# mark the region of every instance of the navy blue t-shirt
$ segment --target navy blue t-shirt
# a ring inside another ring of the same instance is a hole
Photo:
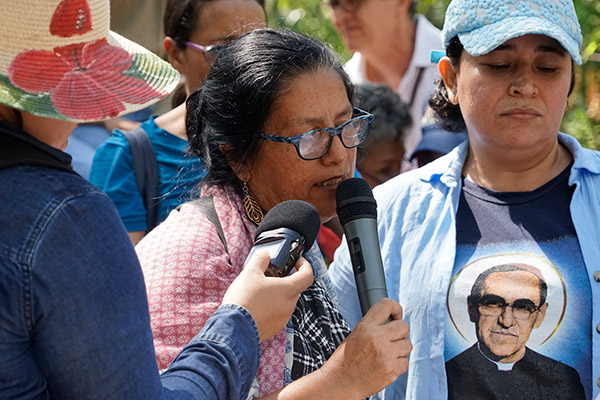
[[[591,399],[591,290],[569,208],[574,188],[568,185],[570,166],[559,175],[538,189],[528,192],[497,192],[476,185],[464,178],[457,216],[457,251],[452,281],[448,291],[445,354],[450,398],[483,399],[501,398],[554,399]]]

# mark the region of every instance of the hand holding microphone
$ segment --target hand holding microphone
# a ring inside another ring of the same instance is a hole
[[[254,245],[247,256],[244,268],[228,289],[223,299],[223,304],[237,304],[248,310],[253,317],[258,328],[261,342],[279,332],[288,321],[295,308],[299,295],[313,283],[313,275],[311,265],[301,256],[314,242],[320,226],[320,218],[316,209],[308,203],[296,199],[277,204],[266,214],[256,232]],[[291,274],[295,266],[298,272]]]
[[[265,272],[269,265],[270,257],[267,251],[259,251],[248,260],[244,268],[232,283],[225,294],[221,304],[236,304],[245,308],[252,316],[257,326],[261,342],[280,332],[289,320],[291,315],[294,311],[299,295],[313,283],[313,274],[311,266],[304,258],[300,257],[296,263],[297,272],[285,277],[279,278],[265,276]]]
[[[357,291],[363,317],[378,300],[388,297],[378,237],[376,216],[377,218],[376,202],[369,184],[365,180],[358,178],[351,178],[340,183],[336,192],[337,213],[345,235],[356,282]]]

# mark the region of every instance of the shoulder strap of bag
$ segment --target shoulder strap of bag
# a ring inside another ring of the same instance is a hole
[[[78,175],[71,166],[63,163],[46,153],[25,142],[6,134],[0,134],[0,168],[7,168],[20,165],[35,165],[47,167],[66,171]]]
[[[215,209],[214,200],[212,196],[204,197],[193,200],[190,203],[199,208],[205,215],[210,222],[214,225],[227,253],[228,253],[228,250],[223,229]]]
[[[146,131],[141,126],[135,129],[126,131],[122,131],[129,144],[139,193],[142,197],[147,214],[147,233],[155,228],[158,223],[159,176],[156,156],[150,140]]]

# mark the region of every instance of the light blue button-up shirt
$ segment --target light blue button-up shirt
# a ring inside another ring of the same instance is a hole
[[[413,347],[408,372],[385,390],[385,399],[447,399],[447,387],[444,356],[446,300],[456,253],[456,215],[461,187],[461,174],[468,151],[467,141],[443,157],[419,169],[405,173],[375,188],[374,193],[378,206],[378,232],[389,295],[404,307],[404,318],[409,323]],[[560,133],[559,140],[575,157],[568,184],[575,186],[570,208],[592,290],[592,321],[593,399],[600,395],[600,283],[593,277],[600,275],[600,152],[583,148],[573,137]],[[337,295],[340,310],[352,328],[361,317],[355,282],[345,239],[335,254],[335,260],[328,270]]]

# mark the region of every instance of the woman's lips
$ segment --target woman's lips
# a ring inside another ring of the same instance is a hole
[[[530,108],[512,108],[501,113],[501,115],[517,119],[526,120],[536,118],[542,115],[538,110]]]
[[[327,189],[336,189],[339,184],[344,180],[346,175],[342,176],[340,176],[323,181],[316,184],[317,187]]]

